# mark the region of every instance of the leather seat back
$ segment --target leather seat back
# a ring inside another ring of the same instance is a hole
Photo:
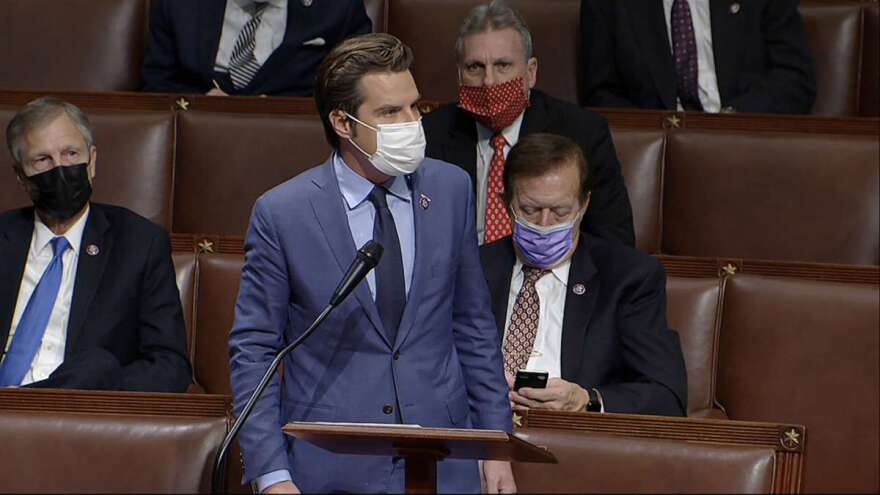
[[[140,89],[139,71],[145,45],[145,32],[147,9],[146,0],[67,0],[62,2],[51,0],[0,0],[0,31],[5,42],[0,43],[0,58],[3,62],[3,68],[0,72],[0,89],[11,89],[71,91],[135,91]]]
[[[612,134],[623,177],[626,185],[633,213],[636,247],[650,253],[657,253],[660,249],[661,200],[665,154],[666,132],[659,130],[612,128]]]
[[[197,280],[197,255],[193,252],[178,252],[176,251],[172,253],[172,259],[176,274],[176,280],[180,296],[186,328],[187,338],[187,356],[192,364],[194,356],[193,351],[194,326],[193,317],[196,303],[195,296],[195,292]]]
[[[880,414],[880,312],[880,288],[876,285],[836,283],[739,274],[729,278],[725,290],[723,316],[720,336],[717,396],[731,419],[755,421],[794,422],[805,425],[808,432],[804,490],[809,492],[877,492],[880,488],[880,432],[877,427]]]

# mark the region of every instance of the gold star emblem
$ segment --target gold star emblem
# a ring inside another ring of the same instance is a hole
[[[513,412],[512,419],[514,426],[518,427],[522,427],[522,417],[518,414]]]
[[[670,127],[675,128],[679,128],[681,123],[681,119],[678,115],[674,114],[668,116],[666,120]]]
[[[728,276],[733,275],[737,273],[738,269],[736,266],[731,263],[728,263],[727,265],[721,268],[722,274],[724,276]]]
[[[179,109],[186,111],[188,110],[190,103],[189,101],[184,98],[181,97],[175,102]]]
[[[202,241],[198,243],[198,247],[201,253],[213,253],[214,251],[213,243],[207,239],[203,239]]]
[[[801,435],[797,429],[792,427],[784,432],[780,440],[782,446],[788,450],[796,450],[800,447],[801,443],[800,439]]]

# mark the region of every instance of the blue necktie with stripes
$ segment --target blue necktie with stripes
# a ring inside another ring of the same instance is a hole
[[[8,352],[0,365],[0,386],[18,386],[30,368],[33,360],[40,346],[60,289],[63,272],[63,265],[62,256],[70,246],[65,236],[54,237],[50,242],[53,250],[53,258],[38,282],[31,296],[19,321]]]
[[[268,3],[260,2],[251,4],[252,17],[244,26],[238,36],[234,45],[229,68],[230,77],[236,89],[240,89],[248,85],[256,74],[260,67],[255,57],[254,52],[256,45],[256,34]]]

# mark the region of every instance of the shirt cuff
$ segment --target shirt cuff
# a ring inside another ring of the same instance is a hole
[[[256,493],[261,493],[270,486],[287,481],[293,481],[288,470],[276,470],[258,477],[254,480],[252,486]]]

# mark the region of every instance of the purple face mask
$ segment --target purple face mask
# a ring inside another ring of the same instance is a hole
[[[545,227],[538,226],[514,216],[513,240],[524,260],[524,264],[544,269],[550,268],[561,260],[565,255],[569,253],[573,245],[573,233],[575,224],[580,216],[580,214],[571,220],[564,223]]]

